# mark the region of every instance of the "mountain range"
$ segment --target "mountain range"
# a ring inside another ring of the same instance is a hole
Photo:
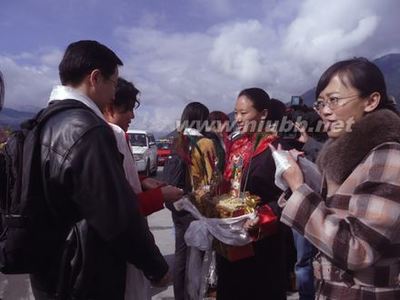
[[[14,129],[16,129],[23,121],[33,117],[35,114],[34,112],[30,112],[20,111],[9,108],[3,108],[3,109],[0,113],[0,127],[8,127]]]
[[[381,70],[384,75],[387,87],[388,95],[394,96],[397,102],[398,109],[400,109],[400,54],[389,54],[379,58],[374,61]],[[307,106],[311,106],[315,100],[315,92],[316,88],[314,87],[301,95],[304,101]]]
[[[397,101],[397,106],[400,110],[400,53],[393,54],[389,54],[381,57],[373,61],[377,64],[384,74],[387,86],[388,94],[394,96]],[[20,123],[25,120],[32,117],[35,113],[33,112],[20,111],[8,108],[4,108],[0,113],[0,128],[5,126],[13,128],[17,128]],[[304,100],[304,104],[311,106],[314,101],[315,97],[315,87],[310,89],[301,95]],[[171,132],[168,136],[172,134]]]

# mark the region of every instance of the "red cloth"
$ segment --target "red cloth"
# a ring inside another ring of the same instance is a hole
[[[252,135],[245,135],[234,141],[231,146],[230,152],[224,174],[224,179],[229,182],[232,176],[233,166],[233,156],[241,156],[243,159],[243,170],[248,167],[251,157],[254,157],[265,151],[269,146],[269,144],[276,140],[278,136],[272,135],[266,135],[260,138],[257,134]],[[271,235],[277,232],[278,218],[266,203],[258,208],[257,214],[259,218],[259,229],[253,236],[254,240],[257,240],[263,237]],[[254,151],[254,145],[258,138],[259,141]]]
[[[233,165],[233,157],[240,155],[243,159],[243,170],[247,167],[250,161],[250,158],[256,156],[261,153],[267,149],[270,143],[277,139],[277,136],[273,135],[267,135],[261,138],[255,150],[254,149],[254,145],[257,139],[257,134],[252,135],[244,135],[233,142],[230,147],[230,151],[224,173],[224,178],[229,181],[232,177]]]
[[[264,204],[258,208],[257,215],[259,218],[259,223],[258,223],[260,230],[260,236],[257,238],[260,238],[275,234],[278,230],[278,218],[268,204]]]
[[[164,199],[161,191],[161,187],[158,188],[149,190],[138,194],[138,196],[139,206],[141,211],[144,216],[147,216],[151,214],[164,208]]]
[[[253,241],[257,241],[263,238],[277,233],[278,229],[278,218],[268,204],[264,204],[257,208],[257,216],[259,219],[257,227],[248,232]]]

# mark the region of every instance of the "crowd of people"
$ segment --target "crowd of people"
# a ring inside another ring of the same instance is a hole
[[[257,87],[246,88],[239,93],[233,106],[236,128],[234,133],[228,115],[219,111],[210,112],[207,106],[199,102],[191,102],[183,109],[180,128],[174,141],[174,154],[163,170],[170,173],[173,161],[180,172],[164,174],[163,180],[138,175],[126,132],[140,104],[136,85],[119,76],[119,68],[124,64],[111,49],[95,41],[83,40],[69,44],[59,65],[60,85],[54,86],[47,106],[74,105],[49,118],[41,128],[40,141],[40,172],[36,175],[43,186],[45,202],[50,213],[42,213],[58,237],[52,240],[52,252],[40,271],[29,275],[35,299],[151,299],[150,286],[165,286],[173,282],[175,300],[203,299],[203,293],[194,290],[188,269],[190,250],[184,235],[195,218],[190,212],[177,210],[173,204],[184,196],[211,187],[218,178],[220,192],[234,191],[258,196],[260,200],[255,215],[244,222],[242,230],[252,241],[244,246],[231,247],[232,257],[215,249],[215,279],[209,296],[219,300],[264,299],[286,299],[291,274],[294,270],[300,299],[400,299],[400,117],[387,92],[383,74],[376,65],[362,57],[340,61],[329,67],[318,81],[313,108],[322,122],[326,141],[318,139],[302,124],[295,123],[299,136],[291,140],[278,131],[287,111],[282,102],[271,98],[264,89]],[[172,273],[157,246],[148,226],[146,216],[165,208],[170,209],[175,230],[175,259]],[[3,79],[0,75],[0,96],[4,95]],[[309,167],[313,167],[314,176],[310,175]]]

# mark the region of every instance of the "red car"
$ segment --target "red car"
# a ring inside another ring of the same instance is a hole
[[[157,141],[157,148],[158,164],[159,166],[163,166],[165,162],[171,154],[171,148],[172,144],[169,142],[163,142],[159,141],[158,143]]]

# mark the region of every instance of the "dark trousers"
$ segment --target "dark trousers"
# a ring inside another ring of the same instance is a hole
[[[286,250],[284,247],[284,236],[278,234],[253,243],[255,256],[232,262],[217,254],[217,274],[218,278],[217,289],[217,300],[281,300],[286,299],[286,282],[287,278],[286,257]]]
[[[315,298],[315,285],[313,271],[312,261],[317,252],[316,248],[307,240],[301,235],[297,231],[293,230],[293,235],[296,249],[297,253],[297,261],[295,266],[295,270],[299,295],[301,300],[310,300]]]
[[[186,269],[188,254],[188,249],[184,239],[184,235],[191,222],[195,219],[189,214],[186,214],[182,216],[173,213],[172,218],[174,223],[175,231],[175,254],[173,276],[174,274],[174,281],[173,285],[174,291],[174,295],[176,300],[188,300],[188,295],[186,289]]]

